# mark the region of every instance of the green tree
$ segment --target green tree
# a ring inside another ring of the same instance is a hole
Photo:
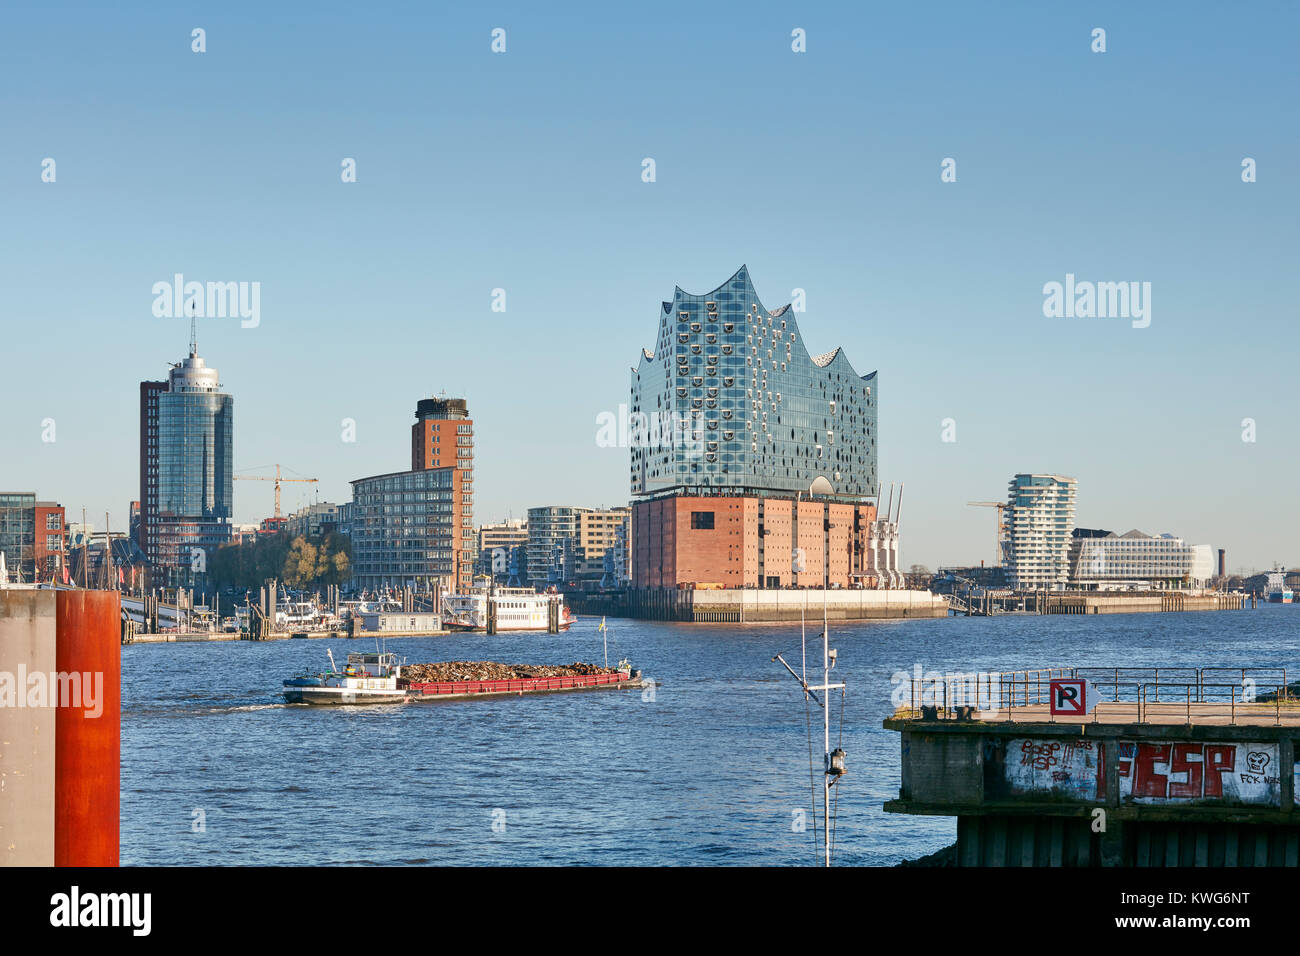
[[[288,587],[297,588],[305,588],[319,577],[318,560],[318,548],[303,537],[299,535],[290,542],[282,568],[282,578]]]

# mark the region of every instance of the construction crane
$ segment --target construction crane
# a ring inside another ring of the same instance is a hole
[[[970,501],[967,506],[992,507],[997,509],[997,535],[995,543],[995,556],[994,567],[1001,567],[1003,556],[1003,543],[1006,539],[1007,530],[1004,518],[1004,510],[1009,506],[1004,502],[992,502]]]
[[[258,480],[275,482],[274,513],[275,518],[281,518],[281,482],[301,482],[314,483],[319,480],[315,478],[298,478],[282,477],[280,464],[275,465],[276,472],[274,477],[264,476],[254,476],[234,475],[233,478],[237,480]]]

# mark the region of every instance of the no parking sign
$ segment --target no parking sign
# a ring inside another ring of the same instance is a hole
[[[1096,696],[1090,683],[1085,678],[1061,678],[1050,680],[1050,713],[1054,716],[1081,716],[1091,713],[1096,705]]]

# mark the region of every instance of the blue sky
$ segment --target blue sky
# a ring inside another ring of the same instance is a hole
[[[655,335],[658,305],[675,287],[707,292],[745,263],[769,309],[805,288],[808,310],[798,318],[813,353],[841,345],[860,373],[880,370],[880,475],[905,484],[903,562],[934,565],[992,558],[993,514],[964,502],[1001,499],[1014,471],[1049,471],[1077,476],[1081,526],[1173,532],[1227,549],[1230,568],[1300,561],[1292,492],[1300,460],[1294,402],[1300,136],[1295,4],[728,4],[569,5],[291,4],[63,5],[9,4],[0,38],[0,282],[4,283],[0,487],[35,491],[122,527],[138,486],[138,381],[159,378],[187,349],[187,322],[153,317],[151,285],[181,271],[188,279],[261,282],[261,325],[247,329],[231,318],[201,322],[200,350],[235,397],[237,471],[275,463],[321,479],[320,500],[346,500],[348,479],[407,467],[415,401],[442,392],[468,398],[477,429],[476,519],[491,520],[540,504],[611,505],[627,501],[627,451],[596,447],[596,416],[626,400],[630,367]],[[1042,286],[1069,274],[1096,281],[1150,281],[1153,319],[1145,330],[1118,319],[1045,319]],[[236,483],[236,520],[253,521],[271,512],[270,484]],[[342,158],[356,158],[358,182],[340,182]],[[304,485],[285,485],[286,509],[305,501]],[[957,182],[939,182],[944,157],[957,160]],[[1257,160],[1258,182],[1241,182],[1242,158]],[[191,53],[192,28],[206,30],[207,53]],[[1106,29],[1107,52],[1090,51],[1092,28]],[[43,158],[56,159],[57,182],[40,182]],[[494,27],[506,29],[506,53],[489,50]],[[807,53],[791,52],[793,28],[807,31]],[[357,421],[357,442],[340,441],[342,419]],[[506,289],[507,312],[491,311],[492,289]],[[957,441],[941,442],[942,419],[955,418]],[[644,157],[656,159],[656,182],[641,181]],[[1242,442],[1242,419],[1256,420],[1256,442]],[[44,418],[56,420],[56,441],[42,442]]]

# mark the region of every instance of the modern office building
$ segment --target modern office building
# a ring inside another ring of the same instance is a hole
[[[511,551],[516,548],[527,546],[528,540],[527,522],[523,519],[509,519],[505,521],[481,525],[478,530],[478,574],[487,575],[504,583],[509,577],[509,567]]]
[[[574,542],[578,529],[578,515],[584,509],[564,506],[543,506],[529,509],[527,520],[528,536],[527,559],[529,580],[535,586],[557,585],[570,582],[577,576],[574,564]]]
[[[222,392],[217,369],[206,366],[192,340],[189,357],[173,366],[166,382],[142,382],[140,386],[140,504],[139,543],[149,562],[152,586],[193,586],[203,580],[208,553],[230,541],[233,503],[233,397]]]
[[[575,545],[577,565],[577,576],[579,580],[596,581],[603,577],[606,570],[605,556],[618,545],[620,535],[626,536],[630,523],[631,508],[626,506],[609,509],[582,509],[579,514]]]
[[[427,399],[419,401],[412,433],[412,470],[352,480],[353,500],[339,515],[351,538],[353,583],[364,590],[409,587],[419,590],[464,591],[472,587],[477,537],[473,522],[473,428],[464,399]]]
[[[1013,588],[1024,590],[1039,589],[1064,589],[1070,577],[1070,550],[1075,517],[1076,479],[1055,474],[1016,474],[1009,483],[1008,502],[1003,514],[1007,537],[1004,543],[1009,581]]]
[[[548,506],[528,509],[528,563],[530,580],[534,586],[557,585],[571,585],[584,582],[594,585],[605,575],[605,553],[616,544],[618,529],[629,523],[630,508],[601,509],[584,507]]]
[[[353,584],[366,591],[409,587],[422,591],[440,590],[445,593],[456,588],[459,522],[454,512],[452,468],[435,468],[392,473],[351,481],[354,505],[351,529],[351,563]]]
[[[724,284],[701,296],[678,289],[660,306],[655,350],[644,350],[632,376],[629,411],[633,508],[631,526],[632,584],[638,588],[675,588],[707,583],[728,587],[887,586],[890,582],[875,561],[897,553],[896,524],[883,528],[871,499],[878,495],[876,428],[879,396],[877,374],[858,375],[841,349],[810,354],[790,305],[769,312],[759,300],[744,266]]]
[[[1116,590],[1184,589],[1204,587],[1215,573],[1213,550],[1209,544],[1193,545],[1171,534],[1149,535],[1135,529],[1121,535],[1113,532],[1073,536],[1070,554],[1071,586],[1079,589]]]
[[[12,582],[20,576],[25,583],[48,582],[59,577],[66,563],[66,531],[64,507],[56,502],[38,500],[34,492],[0,492],[0,550],[5,556],[6,569]]]

